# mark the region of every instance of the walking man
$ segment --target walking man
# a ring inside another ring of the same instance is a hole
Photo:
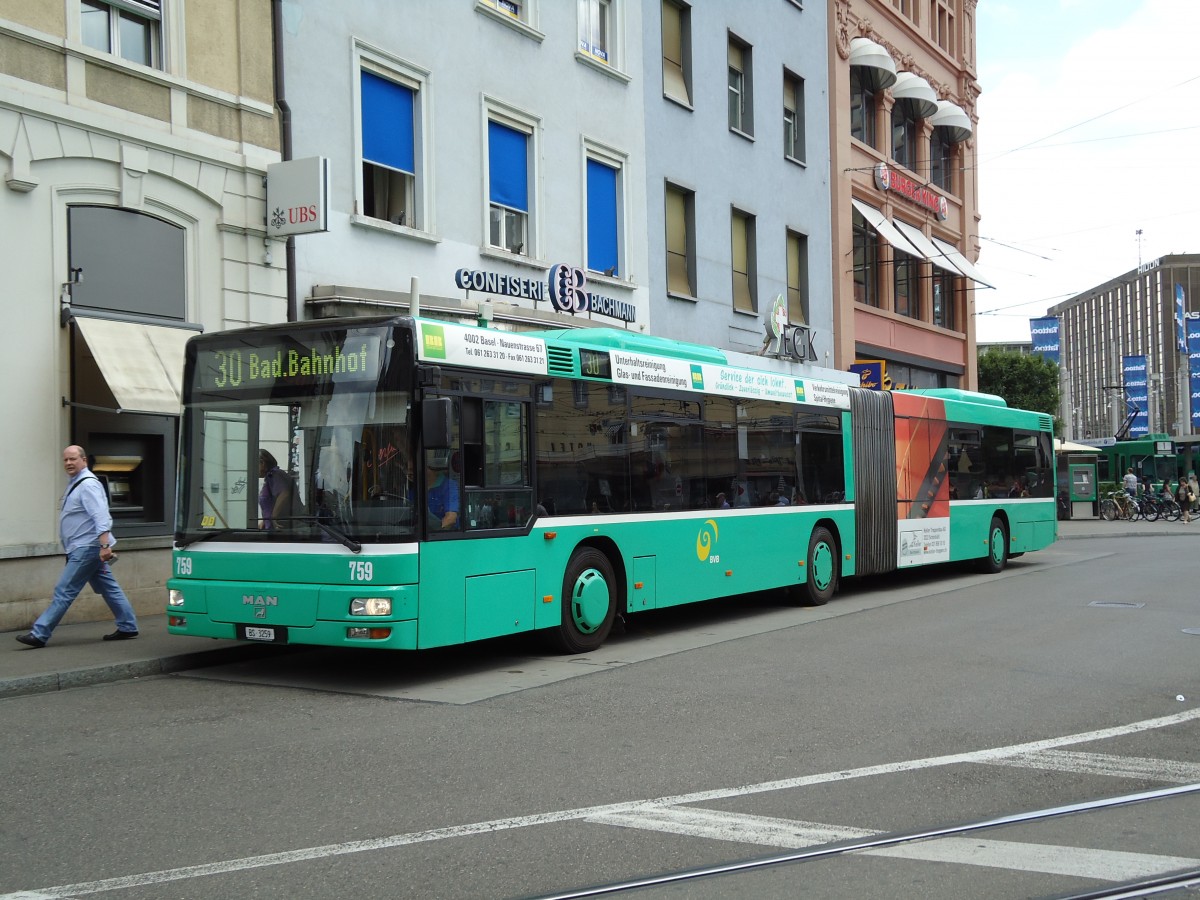
[[[113,576],[109,563],[115,559],[111,532],[112,522],[105,489],[97,477],[87,468],[86,454],[82,447],[72,445],[63,450],[63,464],[69,480],[61,505],[59,520],[60,539],[66,553],[65,569],[55,587],[50,605],[34,623],[30,632],[17,636],[16,640],[32,648],[44,648],[53,632],[86,583],[100,594],[114,615],[117,630],[103,637],[105,641],[132,639],[138,636],[137,620],[128,599]]]

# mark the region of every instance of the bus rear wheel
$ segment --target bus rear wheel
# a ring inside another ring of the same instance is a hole
[[[607,556],[593,548],[580,548],[573,554],[565,572],[562,594],[562,618],[560,626],[554,632],[555,644],[564,652],[574,654],[589,652],[599,648],[610,633],[616,613],[617,590],[614,570]]]
[[[997,516],[993,516],[988,530],[987,553],[978,563],[979,570],[987,574],[996,574],[1004,570],[1008,558],[1007,547],[1007,533],[1003,521]]]
[[[818,606],[826,604],[835,594],[838,584],[838,549],[835,540],[829,530],[823,527],[816,527],[810,537],[806,561],[806,582],[794,589],[800,605],[807,606]]]

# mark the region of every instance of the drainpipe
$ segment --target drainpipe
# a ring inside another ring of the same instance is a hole
[[[272,34],[274,101],[280,115],[281,149],[283,162],[293,159],[291,110],[286,100],[285,91],[283,49],[282,0],[272,0]],[[287,322],[298,321],[295,236],[290,234],[285,241],[286,286],[287,294]]]

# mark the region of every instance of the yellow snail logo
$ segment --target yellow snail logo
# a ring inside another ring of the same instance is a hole
[[[705,521],[697,537],[696,548],[698,559],[703,562],[708,560],[718,537],[718,529],[717,524],[713,518]]]

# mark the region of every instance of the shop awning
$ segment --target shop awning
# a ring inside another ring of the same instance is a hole
[[[180,414],[185,342],[197,332],[185,329],[98,318],[75,316],[72,321],[86,342],[121,412],[141,412],[175,416]]]
[[[1084,445],[1055,438],[1053,444],[1055,453],[1065,452],[1074,453],[1087,453],[1098,454],[1101,452],[1101,448],[1088,445]]]
[[[850,43],[849,66],[862,68],[865,79],[873,90],[879,90],[891,87],[897,80],[895,64],[887,50],[881,45],[864,37],[855,37]]]
[[[914,73],[908,72],[900,72],[891,89],[893,96],[897,102],[903,102],[909,106],[917,118],[931,118],[938,110],[938,97],[927,81]]]
[[[852,205],[877,232],[882,238],[895,248],[903,252],[920,258],[924,256],[914,245],[907,240],[904,236],[881,211],[859,200],[852,199]]]
[[[932,240],[936,248],[965,276],[986,287],[995,288],[982,274],[957,248],[935,237]]]
[[[961,107],[949,101],[939,100],[937,104],[938,109],[929,119],[930,124],[943,130],[950,141],[957,143],[967,140],[971,135],[973,128],[971,119]]]
[[[905,237],[910,243],[920,251],[921,256],[940,268],[957,275],[962,273],[934,244],[930,238],[917,228],[899,220],[895,220],[893,224]]]

